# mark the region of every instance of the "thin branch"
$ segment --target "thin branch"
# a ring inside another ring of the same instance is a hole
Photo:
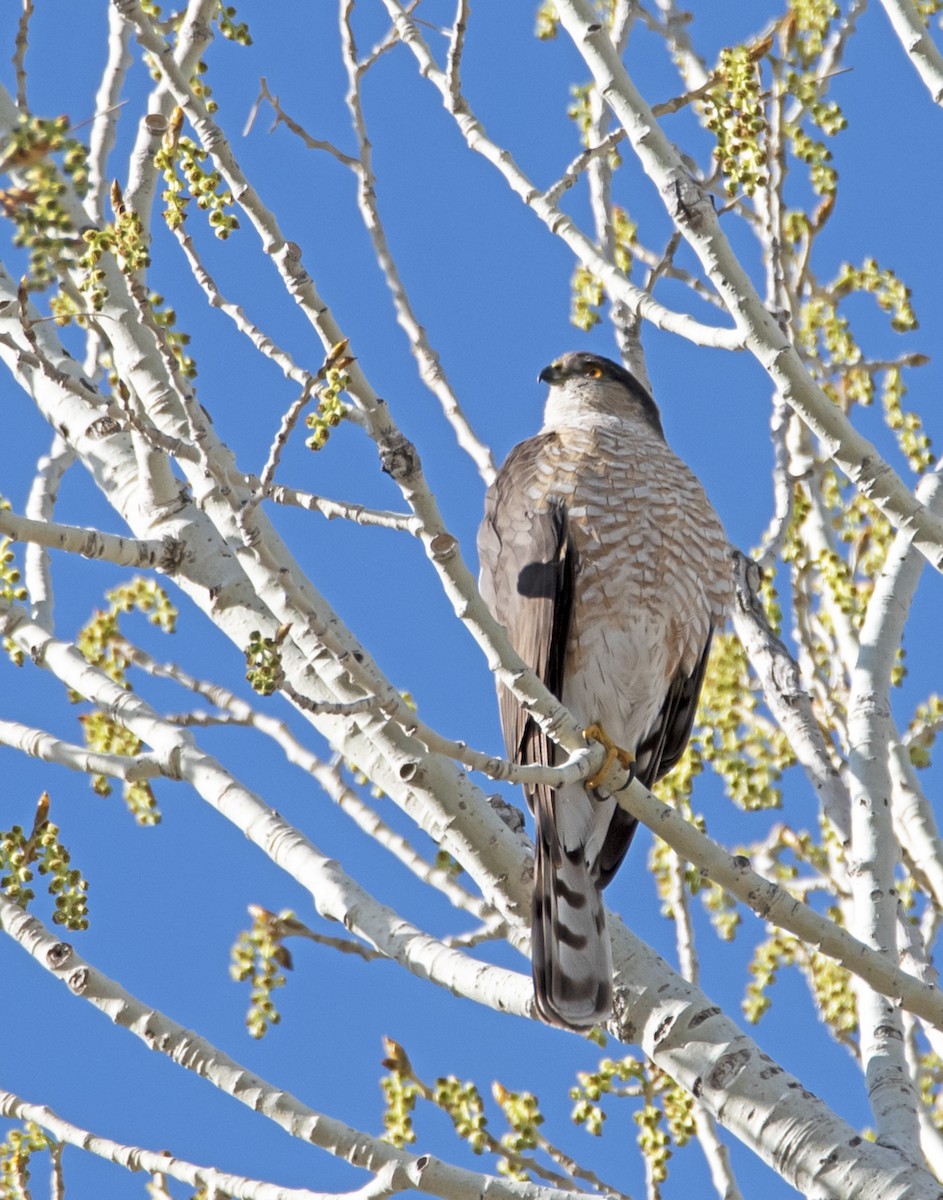
[[[311,393],[316,381],[314,377],[308,377],[300,395],[291,405],[284,415],[272,444],[260,477],[260,486],[263,492],[270,491],[275,472],[279,464],[281,454],[290,436],[291,432],[311,399]]]
[[[608,133],[601,141],[582,151],[568,166],[558,180],[543,193],[545,201],[555,206],[563,194],[577,183],[591,163],[598,157],[607,155],[625,139],[625,130],[618,129]]]
[[[458,103],[462,92],[461,69],[461,63],[469,14],[469,5],[468,0],[457,0],[455,17],[450,35],[447,59],[446,75],[450,94],[454,104]]]
[[[357,172],[361,168],[359,159],[342,151],[331,142],[313,137],[281,107],[279,97],[270,92],[266,78],[260,79],[260,93],[255,106],[256,112],[264,99],[271,106],[275,114],[275,121],[272,126],[273,131],[281,124],[302,141],[308,149],[326,152],[343,165]]]
[[[332,500],[282,485],[273,485],[264,490],[264,498],[281,505],[297,507],[317,512],[328,520],[341,518],[362,525],[392,529],[418,536],[420,523],[413,514],[372,509],[363,505]]]
[[[735,558],[737,586],[732,615],[735,630],[762,685],[766,703],[786,735],[809,779],[819,796],[823,814],[838,832],[843,841],[848,835],[850,797],[832,758],[829,748],[815,715],[810,697],[803,685],[801,672],[782,640],[776,636],[770,627],[756,592],[759,580],[753,573],[757,570],[745,556],[738,554]]]
[[[773,514],[762,539],[756,561],[761,570],[771,570],[778,559],[786,539],[794,510],[794,482],[790,472],[790,456],[787,444],[787,427],[790,415],[787,407],[780,397],[776,396],[773,401],[770,423],[774,457],[773,470]]]
[[[260,353],[273,362],[286,377],[305,389],[314,387],[314,376],[294,362],[290,354],[279,346],[262,330],[249,319],[241,306],[227,301],[220,291],[213,277],[205,266],[196,249],[192,239],[181,225],[173,231],[196,280],[206,296],[210,306],[223,312]]]
[[[348,341],[345,339],[330,349],[316,375],[307,378],[300,396],[294,401],[285,414],[274,439],[260,477],[260,487],[264,491],[270,488],[284,448],[302,412],[309,402],[314,388],[325,380],[331,369],[341,369],[349,365],[352,361],[346,353]]]
[[[25,63],[25,59],[28,47],[30,22],[34,9],[34,0],[22,0],[22,11],[19,19],[15,41],[15,48],[12,61],[15,71],[17,94],[17,106],[23,114],[28,113],[27,86],[27,73]]]
[[[943,913],[943,840],[932,805],[920,786],[906,747],[898,738],[892,742],[889,767],[892,789],[892,815],[894,831],[914,873],[930,896],[936,909]]]
[[[95,113],[89,137],[89,188],[85,203],[90,219],[96,223],[104,221],[108,186],[107,169],[108,157],[115,143],[118,117],[120,112],[119,102],[126,77],[132,63],[130,29],[114,9],[108,8],[108,55],[95,100]]]
[[[168,1151],[154,1151],[121,1143],[79,1127],[64,1119],[47,1106],[27,1102],[11,1092],[0,1090],[0,1116],[6,1119],[34,1122],[60,1143],[70,1145],[134,1172],[167,1175],[209,1195],[225,1195],[240,1200],[358,1200],[364,1189],[351,1193],[322,1193],[300,1188],[290,1188],[223,1172],[214,1167],[196,1165],[176,1157]]]
[[[85,558],[101,560],[138,569],[150,567],[166,573],[172,573],[183,552],[182,544],[167,538],[162,539],[142,540],[104,533],[94,529],[31,519],[0,508],[0,533],[14,541],[34,544],[79,555]]]
[[[358,61],[351,23],[351,2],[341,0],[341,38],[343,59],[348,79],[346,103],[357,142],[359,155],[356,171],[358,208],[392,299],[397,322],[405,332],[422,381],[436,398],[455,435],[458,446],[469,455],[485,483],[490,485],[495,475],[495,467],[490,450],[477,436],[463,410],[443,368],[440,357],[430,343],[427,331],[417,318],[397,264],[392,254],[380,213],[376,178],[373,168],[372,147],[368,137],[361,100],[361,88],[365,67]],[[460,57],[465,15],[461,0],[453,34],[452,48]]]

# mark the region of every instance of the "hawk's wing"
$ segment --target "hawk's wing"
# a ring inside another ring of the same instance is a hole
[[[636,774],[641,783],[649,789],[678,763],[687,746],[709,656],[713,632],[712,627],[692,674],[679,670],[672,679],[663,705],[653,726],[641,741],[636,752]],[[638,822],[620,807],[616,807],[601,850],[598,863],[600,886],[605,887],[611,880],[627,853]]]
[[[505,626],[514,649],[556,696],[561,695],[565,652],[571,616],[576,555],[569,533],[566,506],[560,501],[535,512],[538,467],[549,445],[556,441],[557,434],[545,433],[519,444],[511,453],[486,496],[485,515],[478,537],[481,593],[493,614]],[[508,757],[515,762],[553,764],[555,748],[509,690],[501,687],[499,691],[500,716]],[[539,786],[528,790],[528,800],[533,808],[535,797],[550,790]]]

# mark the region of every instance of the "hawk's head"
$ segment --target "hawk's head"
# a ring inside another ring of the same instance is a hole
[[[659,411],[651,395],[635,377],[622,366],[605,357],[585,352],[569,352],[556,359],[539,373],[539,380],[550,385],[545,427],[566,424],[576,420],[590,418],[593,412],[638,419],[663,438]]]

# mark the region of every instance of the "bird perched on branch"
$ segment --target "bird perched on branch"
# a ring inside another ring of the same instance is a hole
[[[721,624],[733,590],[730,556],[722,526],[697,478],[666,445],[658,409],[648,391],[624,368],[601,356],[576,352],[563,355],[539,374],[549,388],[542,430],[513,449],[488,492],[479,538],[481,593],[521,657],[587,729],[586,735],[605,742],[648,788],[675,766],[687,745],[715,626]],[[546,1022],[585,1029],[610,1017],[612,1000],[612,960],[601,893],[625,857],[637,824],[614,800],[595,793],[600,777],[557,790],[541,784],[525,789],[535,820],[536,853],[532,949],[536,1007]],[[509,759],[552,766],[558,750],[510,692],[499,685],[500,718]]]

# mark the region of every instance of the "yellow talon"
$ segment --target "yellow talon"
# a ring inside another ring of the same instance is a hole
[[[594,722],[582,731],[585,739],[598,742],[606,748],[606,756],[600,769],[592,778],[587,780],[585,785],[587,789],[594,790],[607,778],[617,758],[622,767],[626,770],[630,770],[634,764],[634,756],[629,752],[615,744],[600,724]]]

